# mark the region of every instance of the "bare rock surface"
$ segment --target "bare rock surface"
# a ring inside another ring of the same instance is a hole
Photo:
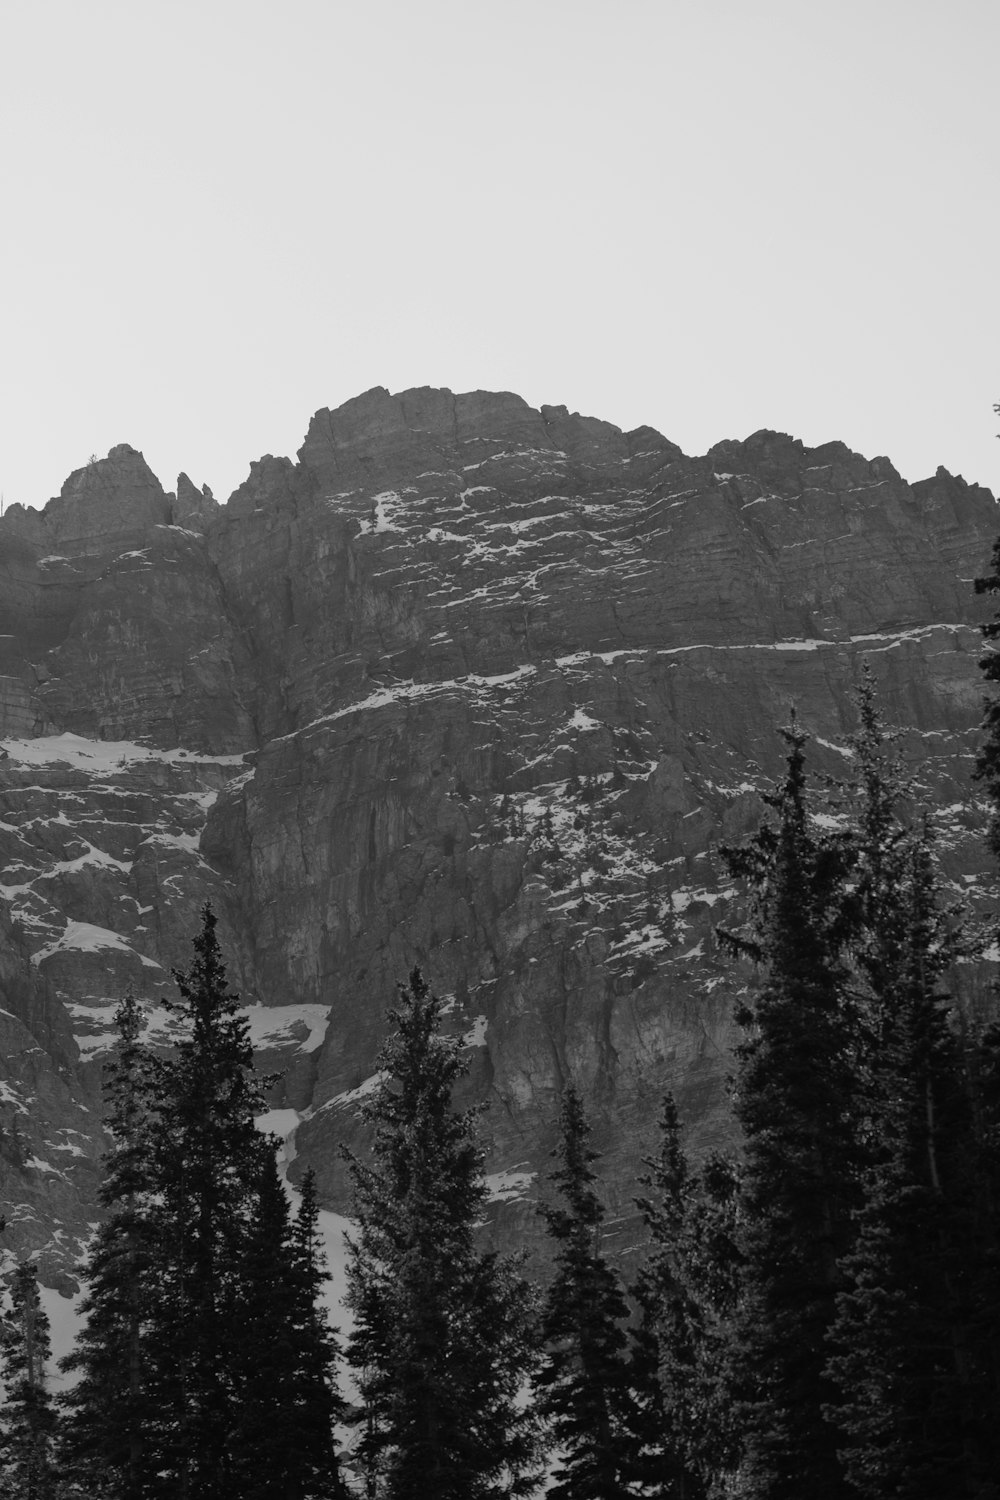
[[[775,729],[794,708],[814,735],[809,760],[817,776],[844,772],[859,662],[870,660],[927,804],[938,811],[944,867],[955,890],[977,896],[991,879],[971,770],[982,701],[974,576],[985,569],[999,522],[993,495],[943,471],[911,487],[884,457],[868,461],[835,441],[812,451],[784,434],[764,431],[692,459],[648,427],[632,432],[506,393],[375,390],[313,418],[297,460],[264,456],[225,506],[182,475],[172,496],[125,444],[78,472],[40,515],[13,506],[0,523],[0,916],[8,939],[0,963],[0,1182],[17,1246],[40,1250],[49,1280],[64,1286],[95,1216],[101,1074],[115,1004],[129,983],[150,1002],[150,1035],[170,1044],[163,1002],[208,898],[219,911],[233,985],[241,990],[264,1067],[286,1069],[274,1101],[298,1119],[292,1175],[314,1165],[327,1206],[347,1209],[339,1144],[363,1139],[359,1119],[395,982],[418,964],[441,994],[471,1059],[467,1098],[486,1100],[497,1227],[503,1240],[531,1243],[560,1091],[572,1078],[589,1100],[610,1208],[628,1245],[634,1180],[665,1086],[674,1089],[697,1153],[732,1139],[726,1096],[734,998],[748,977],[722,960],[712,933],[740,910],[716,850],[752,830],[782,757]],[[986,1004],[983,970],[958,975],[968,1005]]]

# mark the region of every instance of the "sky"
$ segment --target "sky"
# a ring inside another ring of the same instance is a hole
[[[41,506],[73,470],[122,441],[139,448],[168,489],[181,469],[225,499],[262,453],[295,454],[312,414],[375,386],[507,390],[631,427],[649,423],[692,454],[770,426],[815,445],[837,437],[870,457],[886,453],[910,481],[944,467],[1000,492],[1000,297],[996,74],[1000,26],[996,0],[250,0],[0,0],[0,495]]]

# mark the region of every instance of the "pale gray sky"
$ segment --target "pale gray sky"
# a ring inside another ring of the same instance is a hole
[[[373,385],[508,389],[630,427],[649,422],[691,453],[768,425],[817,443],[837,436],[870,456],[885,452],[911,480],[946,467],[1000,490],[1000,445],[991,402],[1000,400],[1000,239],[996,115],[998,0],[219,0],[0,0],[0,488],[7,500],[42,505],[71,470],[123,440],[140,448],[168,488],[181,468],[225,498],[263,452],[294,454],[315,408],[335,405]]]

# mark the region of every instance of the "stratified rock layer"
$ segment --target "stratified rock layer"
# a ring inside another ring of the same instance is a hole
[[[768,431],[692,459],[650,428],[630,432],[510,395],[423,390],[394,395],[379,389],[313,419],[297,461],[264,457],[224,507],[182,475],[172,496],[126,445],[74,475],[40,516],[13,506],[0,525],[0,733],[0,886],[11,934],[0,968],[8,1032],[0,1106],[0,1172],[18,1243],[44,1249],[50,1277],[68,1269],[91,1220],[100,1141],[98,1076],[115,1002],[129,982],[151,1000],[151,1034],[170,1040],[160,1000],[208,897],[220,913],[231,967],[267,1063],[287,1067],[274,1102],[297,1113],[295,1171],[313,1164],[328,1204],[347,1207],[339,1143],[359,1140],[359,1116],[395,982],[417,963],[449,1001],[451,1022],[470,1048],[469,1096],[487,1100],[498,1226],[504,1238],[538,1236],[534,1208],[561,1090],[572,1078],[590,1102],[610,1206],[628,1231],[634,1177],[666,1086],[675,1091],[696,1152],[732,1138],[725,1094],[734,994],[748,979],[721,960],[713,926],[739,917],[715,849],[753,829],[782,756],[775,729],[794,708],[814,734],[809,763],[818,775],[843,772],[859,661],[868,657],[928,802],[939,810],[944,870],[958,889],[977,892],[989,871],[969,772],[981,706],[973,576],[984,569],[999,521],[992,495],[944,472],[910,487],[884,458],[868,461],[835,442],[815,450]],[[969,1003],[983,1002],[981,970],[959,976]]]

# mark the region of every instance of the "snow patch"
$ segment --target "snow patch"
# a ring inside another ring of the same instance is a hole
[[[53,1289],[40,1284],[39,1289],[40,1299],[49,1320],[52,1360],[48,1382],[50,1389],[56,1392],[72,1386],[79,1378],[78,1373],[67,1374],[59,1370],[59,1361],[71,1352],[76,1344],[83,1321],[79,1306],[85,1293],[81,1290],[74,1298],[66,1297]]]
[[[87,852],[72,860],[57,861],[42,872],[41,878],[49,878],[56,874],[78,873],[88,866],[94,866],[115,869],[122,873],[130,873],[133,863],[118,860],[92,844],[86,840],[82,840],[86,847]]]
[[[12,761],[18,764],[39,766],[60,763],[101,776],[113,774],[134,762],[153,761],[179,763],[239,766],[244,762],[243,754],[216,756],[181,748],[165,750],[126,741],[96,741],[69,732],[60,735],[26,739],[7,739],[2,743]]]
[[[285,1045],[294,1040],[293,1032],[304,1025],[309,1032],[296,1049],[299,1053],[313,1052],[322,1045],[329,1022],[331,1005],[302,1003],[274,1007],[257,1004],[243,1008],[241,1014],[249,1021],[249,1034],[252,1045],[257,1050]]]
[[[396,518],[398,511],[403,505],[400,495],[394,491],[386,491],[373,496],[371,518],[359,522],[359,535],[382,534],[389,532],[403,532],[405,528],[397,524]]]
[[[106,950],[121,951],[139,959],[144,966],[156,968],[162,967],[153,960],[137,953],[125,939],[113,931],[92,924],[76,921],[70,921],[58,939],[47,944],[32,956],[32,963],[36,968],[57,952],[72,951],[96,952]]]
[[[468,541],[468,538],[460,534],[448,531],[443,528],[435,526],[431,528],[427,533],[428,540],[435,541],[448,541],[463,542]]]
[[[529,1188],[536,1178],[538,1173],[512,1170],[505,1170],[486,1176],[485,1180],[489,1201],[517,1201],[527,1197]]]
[[[668,898],[671,908],[675,914],[683,913],[692,903],[703,903],[711,907],[718,902],[728,900],[730,893],[710,890],[703,888],[684,888],[669,893]]]
[[[843,831],[845,826],[845,818],[821,812],[811,812],[808,819],[815,825],[821,828],[832,831]]]
[[[488,676],[472,674],[455,679],[433,682],[400,681],[380,689],[365,698],[312,721],[301,729],[279,738],[289,739],[327,724],[362,712],[374,710],[397,703],[450,692],[466,691],[468,687],[490,689],[504,686],[534,675],[538,671],[534,665],[525,664],[510,672]]]
[[[0,1079],[0,1104],[11,1105],[20,1113],[26,1115],[31,1113],[20,1097],[7,1081]],[[3,1013],[10,1014],[8,1011]]]
[[[851,748],[842,746],[818,736],[815,736],[816,743],[846,758],[850,759],[854,759],[854,752]]]
[[[481,1047],[486,1046],[486,1037],[488,1026],[488,1021],[486,1015],[479,1015],[474,1019],[471,1029],[465,1033],[462,1039],[462,1045],[466,1048]]]
[[[279,1165],[285,1169],[295,1158],[297,1153],[294,1137],[301,1119],[300,1113],[293,1108],[271,1110],[255,1117],[256,1128],[262,1133],[277,1136],[282,1143],[278,1155]]]
[[[601,723],[588,714],[582,708],[577,708],[568,722],[568,727],[584,731],[602,729]]]
[[[353,1089],[332,1097],[319,1107],[324,1109],[352,1104],[376,1092],[388,1078],[389,1075],[383,1072],[377,1072],[366,1079],[359,1085]]]

